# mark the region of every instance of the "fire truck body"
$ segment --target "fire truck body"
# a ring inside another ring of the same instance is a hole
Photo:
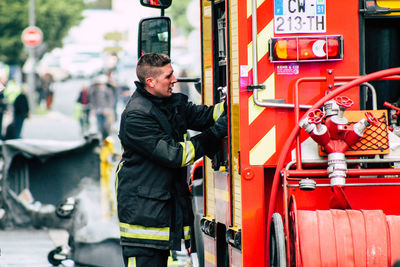
[[[219,154],[212,159],[204,158],[203,164],[197,164],[192,179],[202,178],[204,205],[200,222],[201,233],[195,231],[196,239],[201,238],[204,248],[201,252],[200,263],[208,266],[392,266],[400,255],[400,208],[395,204],[400,184],[398,164],[400,154],[396,153],[396,119],[400,111],[384,102],[395,103],[400,96],[399,84],[400,64],[400,24],[399,15],[400,1],[376,0],[345,1],[317,0],[200,0],[201,28],[202,99],[204,104],[212,105],[227,98],[229,129]]]
[[[290,199],[296,199],[297,210],[321,210],[329,212],[332,187],[322,187],[311,192],[298,189],[298,180],[287,182],[287,189],[283,190],[281,178],[276,194],[272,196],[274,176],[281,153],[290,133],[306,110],[328,93],[361,74],[399,65],[399,61],[376,64],[378,58],[389,61],[381,52],[395,48],[384,44],[384,35],[372,36],[369,31],[376,33],[380,30],[389,32],[394,30],[385,28],[394,18],[377,18],[376,14],[366,14],[368,1],[277,1],[201,1],[202,35],[202,75],[204,103],[213,104],[219,101],[216,88],[226,87],[228,91],[230,127],[228,142],[228,153],[225,158],[226,171],[216,169],[211,160],[206,159],[204,165],[204,183],[205,217],[202,221],[205,266],[268,266],[269,235],[268,226],[272,211],[282,214],[285,225],[285,240],[289,240],[289,219]],[[345,192],[354,210],[382,210],[387,214],[399,214],[399,210],[392,205],[399,185],[374,187],[362,186],[346,187]],[[291,266],[328,266],[318,262],[315,249],[326,250],[336,255],[335,245],[340,246],[325,235],[326,243],[311,242],[308,252],[301,252],[311,258],[312,265],[298,257],[296,262],[292,259]],[[353,109],[366,108],[366,97],[371,95],[367,89],[356,86],[344,93],[354,102]],[[327,44],[327,38],[340,36],[335,48],[341,55],[332,59],[328,58],[326,49],[320,53],[318,43]],[[297,40],[294,52],[283,52],[284,56],[292,54],[296,58],[284,58],[275,61],[278,51],[273,51],[279,39],[288,45],[282,49],[289,49],[289,41]],[[304,217],[300,223],[306,233],[316,237],[316,223],[312,224],[307,221],[316,218],[314,213]],[[299,47],[301,40],[308,41],[315,37],[314,47]],[[296,88],[296,82],[303,77],[321,77],[315,81],[305,81]],[[295,90],[298,90],[299,116],[294,112]],[[356,178],[348,179],[345,183],[373,182]],[[386,93],[391,102],[397,101],[398,93]],[[384,93],[378,92],[379,105],[382,109]],[[318,179],[318,183],[329,185],[329,179]],[[315,53],[307,59],[301,58],[302,53]],[[305,141],[309,135],[299,135],[300,143]],[[328,232],[336,229],[321,223],[322,228],[326,227]],[[286,266],[276,262],[270,262],[271,266]],[[382,48],[374,50],[378,45],[372,42],[381,42]],[[345,244],[351,246],[343,249],[353,251],[353,244]],[[285,163],[295,158],[288,155]],[[337,236],[348,237],[344,231]],[[283,255],[291,254],[288,247]],[[271,198],[275,198],[275,205],[271,205]],[[343,263],[339,261],[339,266],[350,266]],[[349,230],[345,221],[343,228]],[[329,262],[336,266],[337,260]],[[381,90],[388,92],[384,85]],[[387,232],[379,231],[378,236]],[[387,196],[387,200],[382,200],[382,196]],[[291,143],[290,150],[295,148]],[[380,182],[378,177],[374,182]],[[399,182],[394,178],[393,183]]]

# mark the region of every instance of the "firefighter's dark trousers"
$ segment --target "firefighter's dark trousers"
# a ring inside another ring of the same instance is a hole
[[[168,258],[170,254],[170,250],[162,250],[146,248],[136,247],[123,247],[123,254],[124,262],[126,267],[167,267],[168,263]]]
[[[124,262],[126,267],[151,267],[149,266],[156,267],[167,267],[168,259],[168,254],[159,254],[161,255],[145,256],[124,257]]]

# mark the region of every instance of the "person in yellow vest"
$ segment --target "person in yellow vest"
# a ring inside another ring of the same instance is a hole
[[[13,80],[9,80],[6,85],[4,92],[4,95],[8,103],[13,103],[17,97],[21,92],[21,87],[17,82]]]
[[[15,70],[14,73],[8,65],[6,71],[7,80],[5,86],[3,94],[6,102],[13,105],[13,119],[11,123],[7,126],[5,134],[3,140],[21,138],[21,133],[23,125],[24,120],[28,117],[29,111],[29,105],[27,96],[25,92],[23,92],[22,86],[16,79]]]

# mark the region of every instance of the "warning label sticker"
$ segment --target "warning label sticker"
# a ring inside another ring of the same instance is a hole
[[[298,75],[299,73],[299,65],[297,64],[288,64],[286,65],[277,65],[276,67],[276,71],[277,75]]]

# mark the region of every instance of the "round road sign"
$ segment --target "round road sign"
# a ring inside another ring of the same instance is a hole
[[[43,34],[39,27],[33,26],[29,26],[23,30],[21,38],[22,38],[22,42],[26,45],[32,47],[39,46],[37,45],[41,44],[43,38]]]

